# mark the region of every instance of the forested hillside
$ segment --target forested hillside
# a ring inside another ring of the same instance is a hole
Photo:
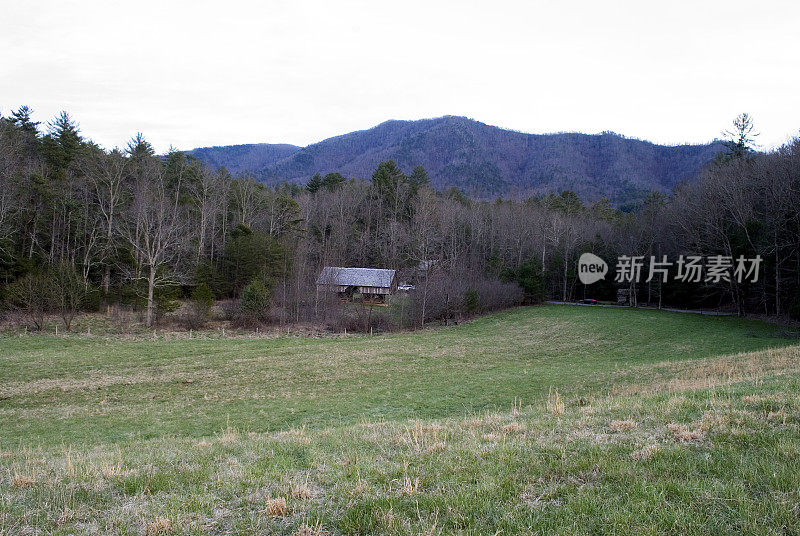
[[[461,117],[447,117],[414,121],[388,121],[368,130],[354,132],[322,141],[294,151],[285,145],[286,156],[275,158],[277,151],[262,155],[268,146],[235,146],[197,149],[191,153],[212,167],[223,165],[232,172],[248,170],[264,183],[275,184],[284,181],[304,183],[316,173],[339,172],[347,177],[368,178],[379,163],[391,159],[406,170],[421,164],[427,171],[435,188],[442,189],[455,186],[475,198],[511,197],[520,198],[572,190],[584,199],[594,201],[605,196],[617,205],[642,198],[651,191],[667,193],[679,183],[692,177],[722,149],[721,143],[702,145],[661,146],[611,133],[596,135],[569,133],[534,135],[506,130]]]
[[[259,170],[271,165],[299,151],[301,148],[293,145],[285,144],[248,144],[220,147],[207,147],[195,149],[189,152],[211,168],[225,167],[229,172],[234,174],[251,172],[255,170]]]
[[[719,156],[693,180],[668,195],[652,192],[636,210],[628,213],[614,208],[607,199],[589,202],[570,191],[519,200],[478,200],[454,188],[440,189],[422,165],[404,167],[391,160],[382,161],[361,181],[333,173],[315,176],[304,184],[270,185],[203,165],[197,158],[178,151],[158,156],[142,134],[135,135],[124,150],[105,151],[83,135],[77,122],[64,111],[44,126],[35,122],[25,106],[0,119],[0,307],[18,323],[40,330],[46,315],[59,314],[67,330],[77,312],[115,306],[140,312],[147,327],[155,325],[184,302],[191,304],[184,317],[190,329],[202,325],[214,300],[224,300],[227,318],[244,328],[273,323],[314,322],[333,330],[363,330],[417,327],[548,298],[567,300],[578,298],[617,299],[617,290],[629,291],[632,303],[694,307],[726,307],[733,312],[800,316],[800,164],[800,139],[766,155],[752,150],[752,120],[745,114],[736,120],[736,133]],[[315,281],[324,266],[353,266],[397,269],[399,279],[417,286],[386,313],[343,306],[338,296],[317,292]],[[608,261],[610,272],[606,279],[584,287],[577,274],[578,258],[589,251]],[[621,256],[637,259],[640,277],[614,280]],[[740,258],[759,259],[758,273],[737,274]],[[690,259],[705,277],[687,277]],[[669,260],[664,279],[650,271]],[[353,134],[337,142],[359,144],[364,138]],[[388,124],[389,130],[410,125]]]

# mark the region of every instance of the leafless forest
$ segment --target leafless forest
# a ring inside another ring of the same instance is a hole
[[[652,192],[635,211],[621,212],[604,199],[587,206],[570,190],[532,199],[473,201],[457,190],[434,191],[424,169],[401,170],[391,161],[377,163],[372,177],[347,178],[333,172],[308,178],[308,183],[268,187],[247,176],[232,177],[225,169],[209,169],[180,151],[157,156],[143,135],[137,134],[124,149],[105,151],[82,136],[77,124],[65,112],[44,126],[34,122],[25,106],[0,120],[0,295],[4,308],[36,329],[47,314],[58,314],[67,329],[77,313],[117,305],[141,311],[143,322],[150,327],[182,304],[187,327],[201,327],[215,301],[231,320],[247,326],[276,323],[323,322],[332,329],[410,328],[545,299],[570,300],[584,298],[615,300],[614,263],[619,255],[644,256],[646,276],[650,257],[689,255],[763,258],[758,281],[644,282],[630,286],[637,303],[686,307],[726,307],[739,313],[800,317],[800,138],[768,154],[753,150],[753,122],[746,114],[736,119],[725,150],[695,178],[678,186],[670,196]],[[384,308],[347,307],[337,298],[318,294],[314,280],[325,265],[394,268],[414,289]],[[576,262],[582,252],[593,252],[610,262],[611,274],[603,281],[585,288],[577,279]]]

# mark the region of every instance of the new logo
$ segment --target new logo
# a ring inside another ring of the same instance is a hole
[[[608,271],[608,265],[603,259],[591,253],[584,253],[579,257],[578,268],[578,275],[580,280],[585,286],[596,282],[604,278]]]

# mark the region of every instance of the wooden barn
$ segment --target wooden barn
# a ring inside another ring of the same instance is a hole
[[[325,266],[321,272],[316,283],[318,291],[333,292],[350,297],[355,293],[360,293],[363,297],[383,299],[386,295],[396,293],[398,284],[395,270],[387,269],[358,268],[354,267],[333,267]]]

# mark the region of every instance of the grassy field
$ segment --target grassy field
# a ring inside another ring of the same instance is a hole
[[[159,341],[77,336],[0,338],[0,533],[95,534],[374,534],[687,533],[731,533],[788,534],[800,532],[800,348],[771,325],[734,318],[622,309],[551,306],[511,310],[458,326],[407,334],[329,338],[205,338]]]

